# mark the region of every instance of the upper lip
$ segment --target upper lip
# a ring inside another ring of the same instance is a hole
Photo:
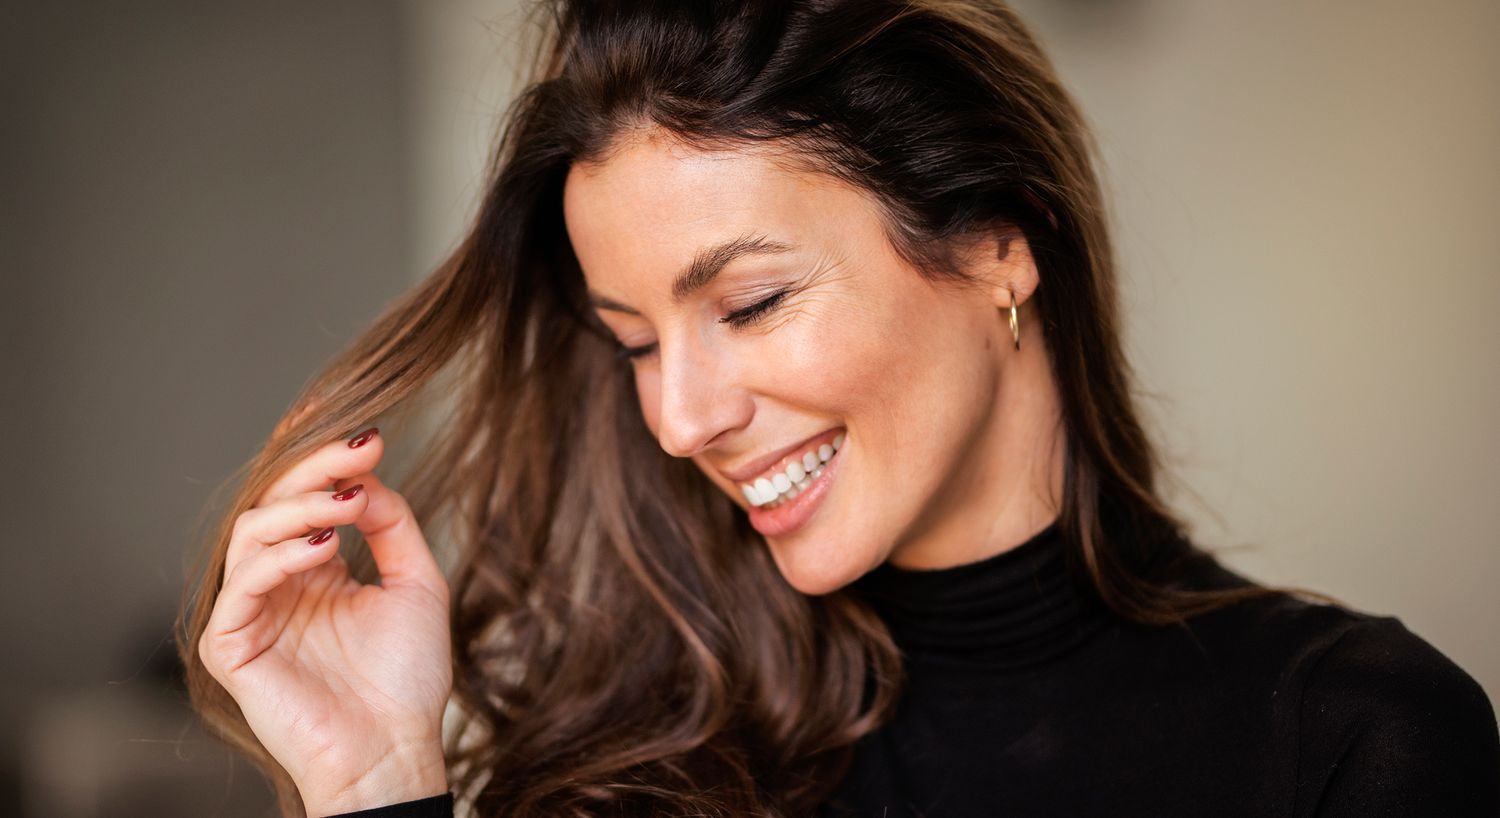
[[[820,432],[787,447],[756,458],[730,469],[721,469],[721,473],[735,483],[749,483],[785,458],[809,446],[813,441],[826,436],[830,440],[838,435],[839,427]]]

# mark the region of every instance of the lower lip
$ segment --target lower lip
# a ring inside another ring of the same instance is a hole
[[[849,447],[847,437],[844,444],[824,465],[822,473],[803,491],[793,498],[769,509],[753,506],[749,507],[748,514],[751,525],[765,537],[781,537],[792,533],[804,526],[820,506],[836,475],[843,451]]]

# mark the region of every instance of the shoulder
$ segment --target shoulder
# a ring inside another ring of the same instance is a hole
[[[1394,618],[1350,613],[1347,627],[1307,670],[1300,707],[1302,759],[1298,771],[1307,799],[1332,804],[1349,813],[1487,815],[1500,813],[1500,746],[1493,707],[1477,682],[1464,670]]]
[[[1259,657],[1260,669],[1276,679],[1278,688],[1293,696],[1292,728],[1296,734],[1298,815],[1500,814],[1500,745],[1493,708],[1481,686],[1458,665],[1394,617],[1359,612],[1343,606],[1309,601],[1284,592],[1236,603],[1191,621],[1191,629],[1209,634],[1220,644],[1232,643]],[[1258,587],[1205,556],[1191,573],[1192,585],[1201,588]]]
[[[1304,687],[1304,703],[1315,711],[1307,716],[1341,709],[1364,710],[1418,723],[1426,718],[1469,717],[1467,721],[1487,724],[1489,734],[1494,735],[1494,714],[1486,694],[1469,674],[1394,617],[1368,615],[1333,607],[1344,621],[1328,647],[1312,659]]]

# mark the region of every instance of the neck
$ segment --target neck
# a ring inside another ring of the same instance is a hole
[[[1009,354],[992,387],[991,409],[964,450],[977,454],[964,460],[935,495],[940,499],[911,526],[912,534],[893,549],[887,561],[897,567],[911,569],[941,569],[985,559],[1011,549],[1031,538],[1059,516],[1063,486],[1065,439],[1057,390],[1039,332],[1023,337],[1023,350]]]
[[[1005,669],[1027,668],[1057,658],[1083,643],[1108,620],[1107,612],[1093,595],[1074,586],[1066,568],[1066,547],[1059,527],[1052,524],[1017,546],[990,558],[938,570],[905,570],[886,562],[853,584],[851,589],[878,613],[904,657],[923,666],[943,665]]]

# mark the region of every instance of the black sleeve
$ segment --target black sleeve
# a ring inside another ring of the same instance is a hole
[[[1500,816],[1500,740],[1491,703],[1475,680],[1432,646],[1391,617],[1370,617],[1362,619],[1335,641],[1308,673],[1301,706],[1300,750],[1296,814],[1324,818],[1351,816]]]
[[[348,813],[338,814],[327,818],[453,818],[454,800],[450,792],[441,795]]]

